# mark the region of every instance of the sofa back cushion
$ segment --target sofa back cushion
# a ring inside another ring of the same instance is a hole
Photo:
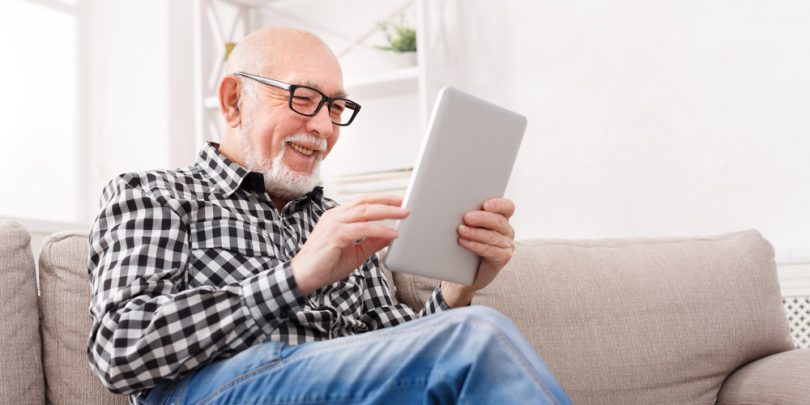
[[[35,266],[30,243],[30,235],[23,226],[13,221],[0,219],[0,297],[0,404],[44,404],[44,387],[40,343]]]
[[[738,367],[767,355],[791,349],[792,343],[783,309],[771,245],[755,230],[704,238],[684,239],[643,239],[574,241],[556,240],[532,240],[519,242],[513,259],[492,284],[477,295],[473,302],[497,308],[514,321],[557,377],[575,404],[714,404],[724,379]],[[400,300],[416,308],[421,306],[436,285],[436,281],[394,272]]]
[[[41,320],[43,343],[43,356],[47,388],[47,403],[52,404],[127,404],[126,397],[114,395],[108,392],[92,372],[89,365],[86,352],[91,323],[89,312],[91,289],[87,272],[88,250],[88,232],[59,232],[44,239],[40,256]]]

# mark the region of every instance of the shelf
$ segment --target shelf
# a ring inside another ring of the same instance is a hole
[[[367,98],[391,96],[418,92],[418,69],[415,65],[414,67],[403,68],[388,72],[368,76],[359,80],[353,80],[346,83],[346,88],[350,98],[358,99]]]
[[[340,202],[344,203],[365,195],[391,194],[403,196],[406,191],[409,184],[412,173],[412,169],[398,169],[339,176],[329,179],[322,179],[325,189],[330,197],[335,199]]]
[[[371,182],[395,178],[408,177],[414,169],[411,167],[404,167],[400,168],[395,168],[386,170],[355,173],[346,174],[335,176],[330,179],[334,184],[348,183]]]

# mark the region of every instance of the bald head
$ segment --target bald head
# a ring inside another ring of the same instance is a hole
[[[284,80],[278,76],[287,75],[289,70],[316,61],[326,62],[326,69],[335,69],[340,73],[340,66],[336,57],[326,43],[316,36],[306,31],[283,27],[271,27],[258,30],[245,37],[232,51],[223,69],[223,75],[228,75],[241,71],[259,75],[271,76],[279,80]]]

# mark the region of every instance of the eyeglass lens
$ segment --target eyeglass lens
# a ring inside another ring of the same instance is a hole
[[[295,87],[292,93],[291,106],[294,111],[306,115],[314,115],[323,98],[321,93],[313,89],[306,87]],[[332,122],[338,124],[344,124],[350,121],[354,113],[354,108],[351,102],[347,103],[347,99],[334,99],[329,109],[329,115]]]

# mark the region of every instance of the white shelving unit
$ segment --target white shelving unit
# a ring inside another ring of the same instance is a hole
[[[218,110],[217,93],[218,80],[225,61],[226,44],[234,44],[257,27],[256,21],[255,2],[249,2],[233,0],[194,0],[193,5],[193,17],[195,104],[195,146],[198,150],[206,140],[218,140],[223,126]]]
[[[417,66],[402,68],[369,76],[353,82],[346,83],[347,88],[352,97],[367,99],[379,97],[389,97],[394,95],[409,94],[415,94],[418,90],[419,74],[419,70]]]

